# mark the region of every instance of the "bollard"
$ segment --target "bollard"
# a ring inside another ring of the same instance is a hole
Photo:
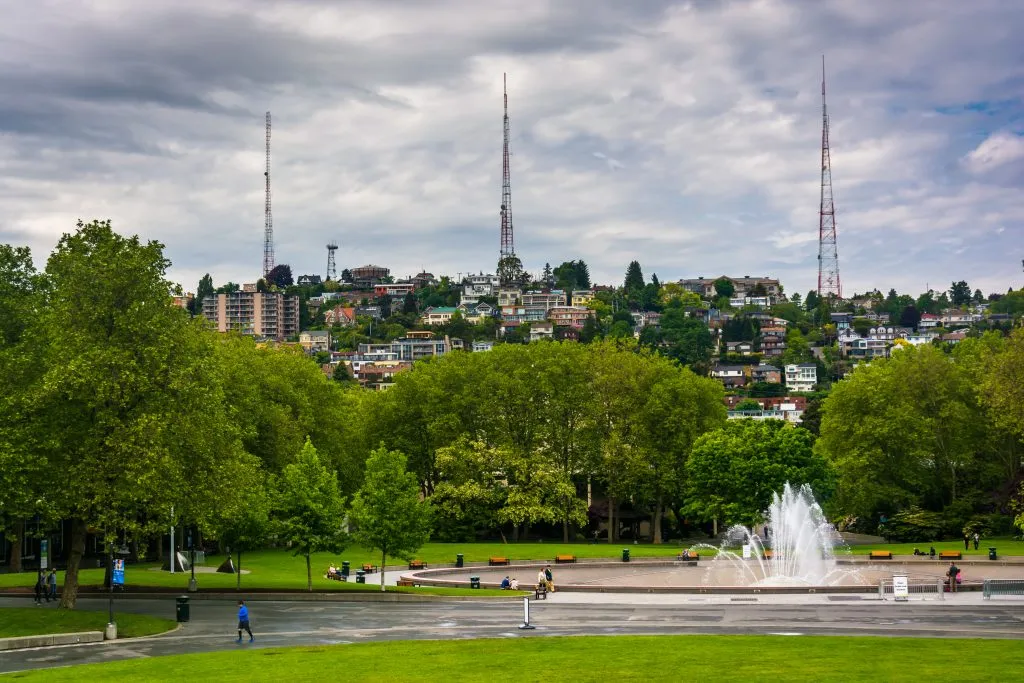
[[[530,609],[529,598],[524,596],[523,601],[524,616],[524,620],[523,624],[519,628],[522,630],[532,630],[536,628],[530,624]]]

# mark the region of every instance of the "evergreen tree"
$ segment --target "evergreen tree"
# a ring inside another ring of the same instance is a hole
[[[215,294],[215,291],[212,278],[210,274],[206,273],[200,280],[198,284],[195,296],[191,303],[190,314],[197,315],[201,313],[204,299]]]
[[[624,283],[624,288],[627,294],[640,292],[644,287],[645,283],[641,267],[638,261],[635,260],[630,262],[626,272]]]
[[[402,313],[415,315],[417,312],[417,304],[416,295],[411,291],[406,294],[403,303]]]

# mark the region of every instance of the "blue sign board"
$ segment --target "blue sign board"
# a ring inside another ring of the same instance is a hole
[[[124,585],[124,559],[115,559],[113,563],[112,583],[115,585]]]

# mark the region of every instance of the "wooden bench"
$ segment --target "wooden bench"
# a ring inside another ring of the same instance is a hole
[[[992,579],[985,579],[983,583],[983,599],[989,599],[994,595],[1024,595],[1024,580],[1014,579],[1006,579],[1002,580]]]
[[[489,557],[488,562],[489,566],[506,566],[510,564],[509,558],[505,557]]]
[[[894,557],[891,551],[879,550],[874,550],[869,552],[870,559],[886,559],[890,560]]]
[[[546,600],[547,594],[547,588],[545,584],[541,584],[535,587],[535,600]]]
[[[773,556],[773,551],[769,549],[768,550],[764,550],[763,555],[763,559],[770,560]]]
[[[680,553],[677,559],[680,561],[699,561],[699,553],[692,551],[685,551],[682,553]]]
[[[409,562],[408,566],[410,570],[415,569],[427,569],[427,563],[422,560],[416,559]]]
[[[367,574],[371,573],[375,573],[377,570],[377,566],[370,564],[363,564],[362,567],[363,572]]]
[[[939,552],[938,557],[942,560],[958,560],[962,559],[962,553],[957,550],[944,550]]]
[[[407,578],[399,578],[396,585],[399,587],[414,587],[416,586],[415,582],[411,579]]]
[[[575,555],[556,555],[555,560],[555,564],[576,563],[577,559]]]

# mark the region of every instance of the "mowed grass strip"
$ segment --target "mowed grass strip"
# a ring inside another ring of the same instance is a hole
[[[335,646],[282,649],[250,649],[194,655],[182,655],[19,673],[11,677],[55,681],[136,680],[158,681],[193,680],[315,680],[338,678],[348,681],[614,681],[718,680],[725,677],[746,681],[911,681],[954,679],[958,681],[1001,681],[1024,669],[1024,650],[1018,641],[989,640],[798,636],[592,636],[588,637],[546,637],[450,641],[397,641]]]
[[[100,612],[36,607],[20,608],[0,608],[0,638],[92,631],[103,631],[108,621],[108,612]],[[177,624],[173,620],[138,614],[119,613],[114,616],[118,626],[118,635],[122,638],[135,637],[158,634],[174,629]]]

